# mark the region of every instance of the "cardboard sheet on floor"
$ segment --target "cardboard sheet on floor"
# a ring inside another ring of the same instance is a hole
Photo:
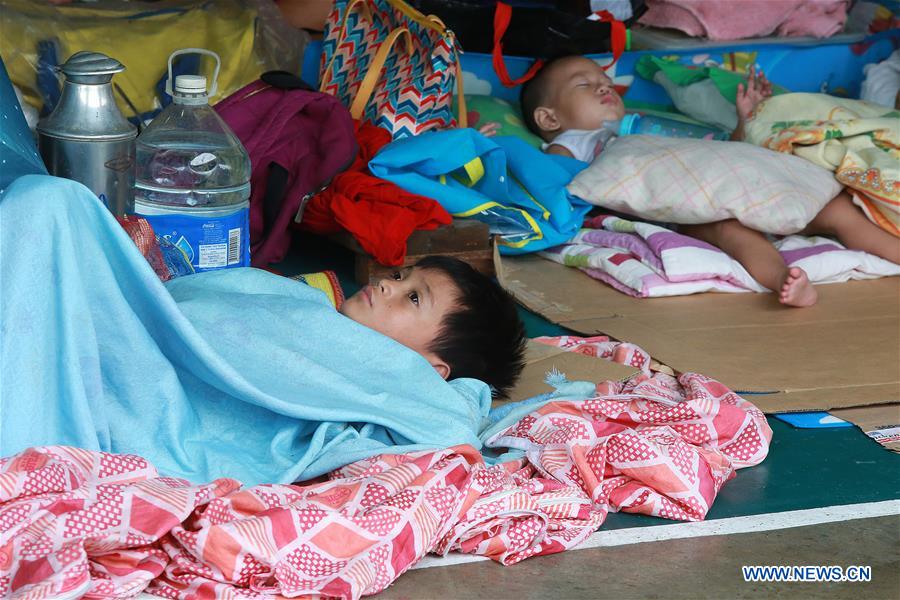
[[[567,351],[554,347],[529,340],[526,350],[525,367],[516,385],[509,395],[509,401],[519,401],[538,395],[554,391],[554,388],[545,382],[546,374],[555,369],[564,374],[569,381],[588,381],[597,383],[609,380],[621,380],[639,372],[637,369],[598,358]]]
[[[736,391],[771,392],[751,397],[764,412],[820,410],[900,401],[900,277],[817,286],[820,301],[811,308],[789,309],[780,305],[773,294],[707,294],[655,299],[636,299],[621,293],[579,271],[532,255],[520,257],[504,257],[497,265],[498,279],[523,305],[551,321],[584,335],[604,334],[640,345],[658,361],[681,371],[694,371],[716,378]]]
[[[887,404],[834,410],[830,413],[839,418],[852,423],[859,427],[865,434],[891,451],[900,453],[900,404]]]

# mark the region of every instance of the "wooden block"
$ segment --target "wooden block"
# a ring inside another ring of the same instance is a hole
[[[407,255],[418,255],[441,254],[457,252],[490,249],[491,243],[488,224],[471,219],[454,219],[451,225],[428,231],[414,231],[407,241]]]
[[[455,219],[452,224],[429,231],[414,231],[407,242],[407,255],[401,268],[413,265],[427,255],[443,255],[455,257],[468,263],[477,270],[490,276],[494,275],[492,242],[487,224],[469,219]],[[354,252],[355,256],[355,280],[362,285],[376,278],[387,276],[399,267],[381,265],[373,257],[366,253],[354,238],[346,232],[331,236],[333,240]]]
[[[422,255],[407,255],[402,266],[385,266],[380,264],[368,255],[356,255],[355,262],[355,281],[360,284],[366,284],[374,279],[386,277],[399,268],[411,266],[426,256],[437,253],[430,253]],[[493,252],[490,248],[485,250],[458,252],[442,252],[438,254],[457,258],[469,264],[478,271],[490,276],[494,276]]]

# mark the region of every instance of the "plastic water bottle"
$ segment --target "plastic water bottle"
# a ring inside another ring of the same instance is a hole
[[[675,137],[715,140],[726,140],[730,137],[729,133],[715,128],[692,124],[673,119],[650,115],[627,114],[618,123],[618,135],[622,136],[626,135],[641,134]]]
[[[164,237],[183,252],[196,272],[250,265],[249,232],[250,159],[242,143],[209,105],[208,97],[215,94],[220,62],[218,55],[208,50],[190,48],[176,51],[169,58],[169,74],[167,89],[173,100],[138,137],[136,142],[135,213],[149,220],[157,235]],[[217,62],[211,88],[208,93],[206,77],[197,75],[179,75],[172,90],[172,58],[185,52],[212,55]]]

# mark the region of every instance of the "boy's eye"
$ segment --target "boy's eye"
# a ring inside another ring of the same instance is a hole
[[[401,280],[402,278],[402,274],[398,271],[393,271],[391,275],[392,279],[397,280]]]
[[[415,292],[411,292],[408,296],[409,298],[413,303],[414,304],[418,306],[419,304],[419,298],[417,293]]]

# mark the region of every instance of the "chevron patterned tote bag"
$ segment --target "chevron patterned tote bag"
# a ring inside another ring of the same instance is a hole
[[[320,91],[337,96],[348,107],[353,117],[371,122],[391,132],[395,139],[416,135],[430,130],[456,126],[451,110],[454,88],[457,92],[461,128],[466,126],[466,112],[455,37],[437,17],[423,15],[400,0],[337,0],[327,22],[324,34]]]

